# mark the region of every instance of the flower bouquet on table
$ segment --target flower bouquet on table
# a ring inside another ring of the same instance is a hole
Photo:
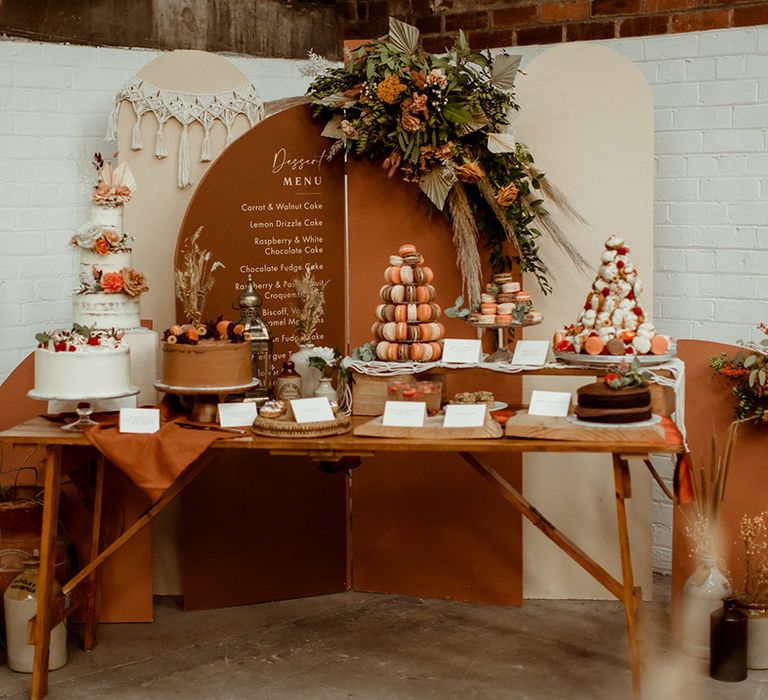
[[[482,291],[482,273],[478,242],[488,249],[494,272],[510,271],[512,264],[506,244],[512,244],[521,270],[533,274],[544,292],[551,291],[548,268],[540,256],[537,241],[542,229],[552,235],[581,269],[589,267],[561,229],[545,213],[541,191],[561,208],[578,217],[562,195],[549,185],[533,164],[533,156],[525,146],[516,142],[511,129],[511,117],[519,107],[512,94],[521,56],[472,51],[460,30],[456,43],[443,55],[428,54],[419,45],[419,29],[391,18],[388,36],[364,44],[349,54],[344,68],[328,68],[311,83],[308,92],[317,116],[331,118],[322,134],[336,140],[330,155],[342,150],[380,162],[390,178],[397,174],[405,180],[415,182],[439,211],[445,211],[453,227],[453,240],[467,298],[471,306],[479,305]]]
[[[744,348],[731,358],[724,353],[711,358],[710,364],[716,375],[725,377],[733,383],[732,392],[736,399],[735,415],[738,420],[751,420],[768,422],[768,337],[756,342],[746,341],[739,344]],[[757,328],[768,336],[768,325],[761,323]]]

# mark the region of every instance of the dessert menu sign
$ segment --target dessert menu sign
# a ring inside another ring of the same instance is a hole
[[[292,322],[293,280],[310,271],[318,282],[325,284],[325,315],[312,338],[314,345],[336,347],[344,352],[345,334],[345,219],[343,158],[326,159],[332,141],[321,136],[322,124],[312,119],[308,106],[300,106],[280,113],[265,120],[235,141],[211,166],[199,184],[187,210],[178,239],[174,265],[180,266],[185,242],[203,226],[198,245],[212,252],[210,259],[225,265],[214,273],[215,283],[203,310],[203,319],[213,319],[220,315],[235,321],[239,314],[233,307],[251,275],[263,302],[262,317],[270,327],[274,341],[274,361],[277,371],[297,346]],[[177,300],[177,319],[183,322],[183,309]]]

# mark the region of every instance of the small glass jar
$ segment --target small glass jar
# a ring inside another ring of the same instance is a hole
[[[425,402],[428,415],[436,415],[440,411],[442,400],[442,382],[434,381],[419,381],[416,386],[421,395],[421,400]]]
[[[398,401],[405,400],[402,393],[415,386],[413,379],[410,377],[405,378],[399,377],[391,378],[387,383],[387,400]]]

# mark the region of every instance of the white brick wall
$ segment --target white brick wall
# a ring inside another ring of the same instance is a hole
[[[729,342],[755,335],[754,325],[768,317],[768,26],[601,42],[631,59],[651,83],[656,109],[655,321],[661,330],[681,338],[698,338]],[[32,346],[35,331],[69,323],[68,291],[75,286],[75,259],[68,250],[69,228],[83,217],[85,197],[78,184],[84,155],[105,147],[101,142],[107,114],[115,89],[159,52],[0,41],[0,381],[4,380]],[[301,94],[307,86],[296,61],[231,57],[232,61],[255,83],[265,100]],[[671,508],[655,490],[654,565],[660,571],[670,570]],[[547,47],[527,47],[522,50],[526,60]],[[671,468],[664,462],[658,466],[671,479]]]

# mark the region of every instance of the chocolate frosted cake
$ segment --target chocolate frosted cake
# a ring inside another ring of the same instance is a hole
[[[575,412],[578,419],[591,422],[620,424],[649,420],[652,415],[650,389],[646,386],[638,386],[623,388],[613,388],[604,382],[600,381],[577,389],[577,405]]]

